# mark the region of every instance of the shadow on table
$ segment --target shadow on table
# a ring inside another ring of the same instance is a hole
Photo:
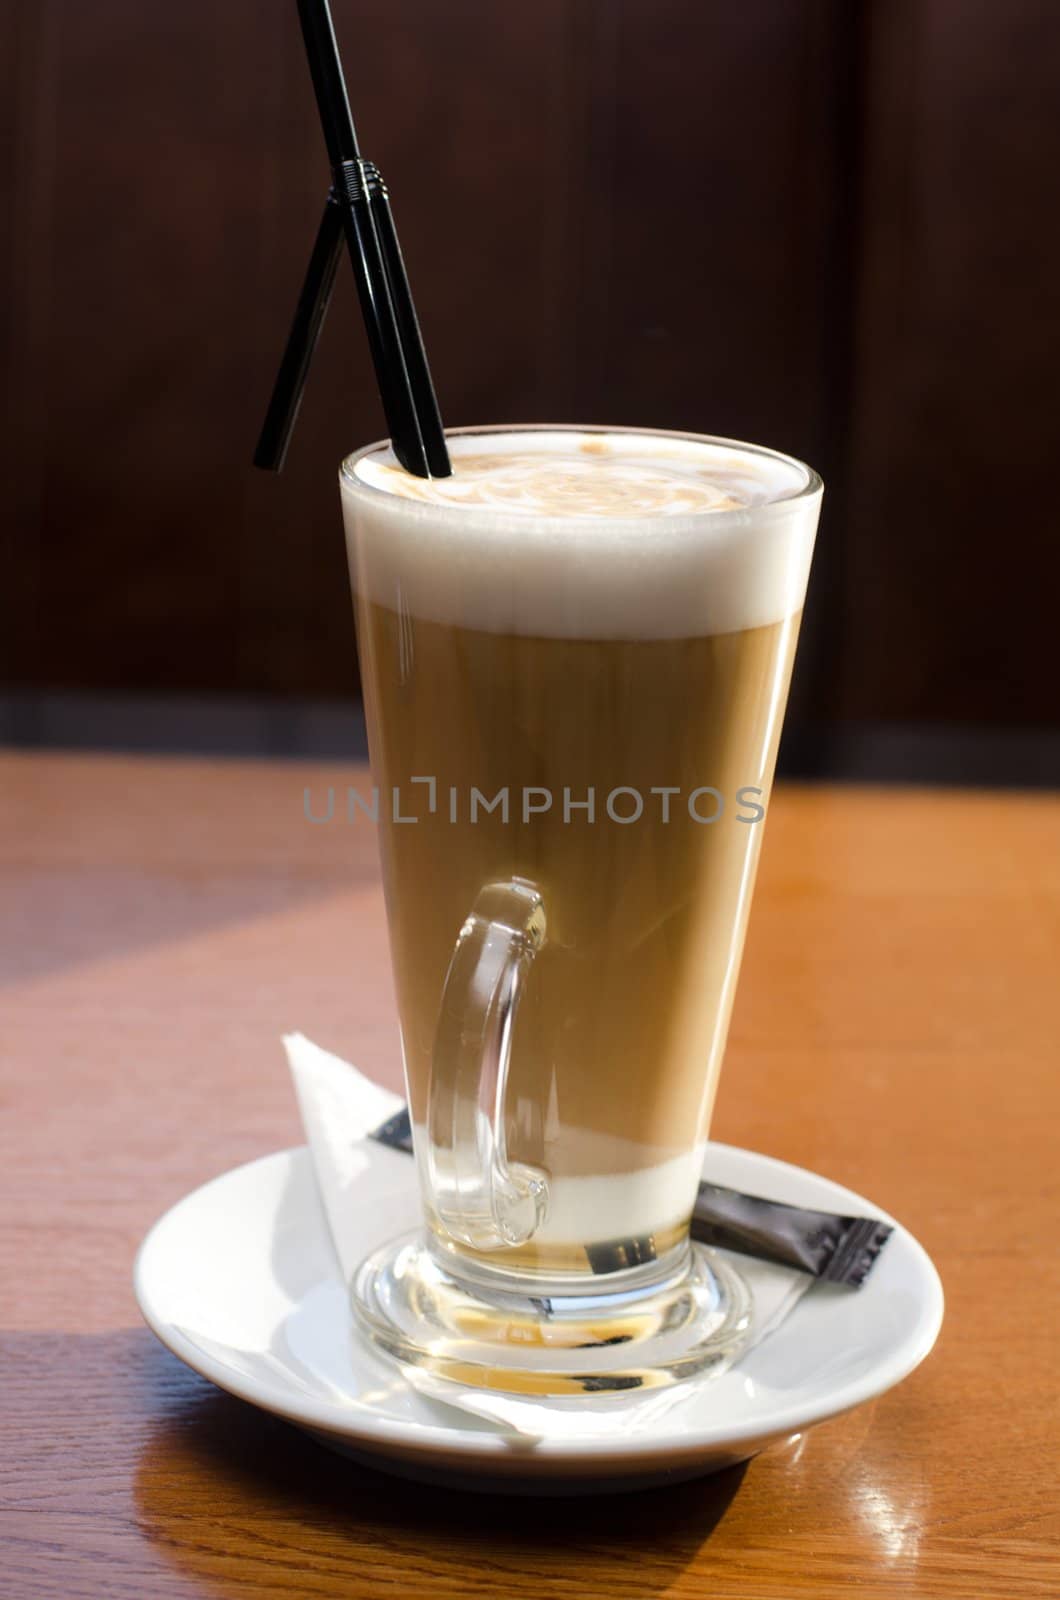
[[[153,1429],[140,1455],[133,1488],[140,1527],[170,1563],[210,1585],[219,1596],[240,1596],[266,1580],[280,1592],[326,1594],[399,1593],[465,1595],[483,1587],[491,1594],[555,1592],[554,1582],[574,1593],[634,1592],[641,1598],[665,1592],[694,1558],[725,1514],[744,1477],[745,1464],[705,1478],[627,1494],[550,1498],[465,1493],[402,1480],[337,1457],[283,1422],[202,1385],[202,1393]]]
[[[0,986],[53,977],[75,967],[123,958],[134,960],[153,948],[214,934],[261,919],[289,914],[296,908],[360,886],[364,879],[338,867],[333,876],[303,876],[280,869],[256,875],[216,869],[181,876],[161,871],[88,867],[74,871],[14,873],[3,885],[5,908],[10,910],[11,924],[32,931],[32,937],[7,943],[0,959]]]

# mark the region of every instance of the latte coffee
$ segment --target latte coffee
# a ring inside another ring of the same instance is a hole
[[[723,441],[624,431],[517,429],[452,434],[453,477],[429,482],[409,477],[383,447],[363,452],[344,466],[342,484],[392,949],[409,1097],[428,1217],[440,1250],[534,1275],[584,1273],[613,1241],[649,1239],[657,1257],[686,1237],[738,973],[821,495],[808,470],[787,458]],[[540,1177],[545,1197],[530,1236],[476,1250],[438,1216],[427,1155],[430,1096],[460,1092],[457,1064],[440,1045],[439,1019],[457,944],[485,887],[516,884],[539,899],[543,932],[525,969],[503,1044],[509,1054],[500,1113],[508,1162]]]

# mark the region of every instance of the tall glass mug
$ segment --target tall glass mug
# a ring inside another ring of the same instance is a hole
[[[526,1393],[595,1392],[663,1383],[730,1362],[746,1338],[751,1310],[739,1275],[689,1239],[689,1227],[729,1021],[822,493],[818,476],[792,458],[724,439],[617,429],[485,428],[450,433],[454,477],[432,483],[407,477],[381,445],[346,460],[341,479],[404,1061],[426,1225],[377,1252],[357,1273],[351,1295],[361,1327],[389,1354],[463,1381]]]

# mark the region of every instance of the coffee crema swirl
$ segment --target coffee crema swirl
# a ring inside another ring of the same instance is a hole
[[[412,477],[400,467],[383,462],[367,462],[362,469],[363,479],[384,491],[432,505],[490,509],[541,516],[603,516],[646,517],[692,515],[736,509],[752,502],[748,488],[717,467],[705,469],[687,460],[646,460],[582,446],[579,450],[549,452],[454,454],[452,477],[428,480]]]

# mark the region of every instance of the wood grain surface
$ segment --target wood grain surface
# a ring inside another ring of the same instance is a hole
[[[844,1596],[1000,1600],[1060,1592],[1053,1442],[1056,1416],[1057,985],[1060,807],[1052,797],[785,788],[775,801],[715,1127],[717,1136],[809,1166],[862,1190],[909,1224],[939,1263],[949,1302],[941,1343],[920,1371],[884,1398],[720,1476],[626,1497],[547,1503],[428,1490],[346,1463],[188,1372],[141,1326],[129,1283],[134,1248],[156,1215],[205,1178],[300,1138],[278,1036],[295,1026],[397,1087],[398,1055],[374,838],[368,825],[309,825],[302,794],[366,779],[349,768],[36,755],[0,757],[0,889],[3,917],[0,1304],[3,1396],[0,1408],[0,1592],[5,1600],[386,1595],[830,1600]]]

